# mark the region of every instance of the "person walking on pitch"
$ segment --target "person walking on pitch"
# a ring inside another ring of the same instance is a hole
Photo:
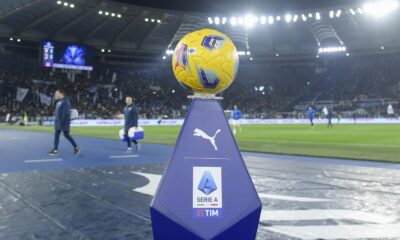
[[[55,126],[54,145],[52,150],[48,153],[50,156],[54,156],[58,155],[58,149],[60,134],[63,133],[65,138],[71,143],[74,149],[74,155],[78,155],[80,152],[80,147],[78,147],[76,143],[70,134],[70,111],[71,107],[68,99],[65,95],[65,93],[62,89],[58,89],[55,93],[54,97],[57,102],[55,112],[55,120],[54,124]]]
[[[314,118],[316,114],[316,112],[311,105],[308,110],[308,116],[310,121],[311,127],[312,130],[314,127]]]
[[[232,120],[233,130],[233,134],[236,135],[236,129],[238,128],[240,132],[241,130],[240,122],[241,116],[242,115],[240,110],[238,109],[237,105],[234,105],[234,110],[232,112]]]
[[[327,115],[328,121],[328,128],[331,127],[332,129],[333,125],[332,122],[333,114],[332,110],[329,110]]]
[[[138,126],[138,113],[136,108],[134,104],[133,103],[133,99],[131,96],[127,96],[126,99],[126,106],[124,110],[124,117],[125,121],[124,128],[125,135],[128,136],[129,129],[133,127],[137,128]],[[128,140],[127,143],[127,148],[128,146],[126,153],[130,153],[132,152],[131,147],[131,141],[135,144],[135,150],[137,153],[140,149],[140,145],[136,140]]]

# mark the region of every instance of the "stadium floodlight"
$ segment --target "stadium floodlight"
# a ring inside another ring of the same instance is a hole
[[[250,56],[248,55],[251,55],[251,53],[252,52],[248,51],[247,50],[246,55]]]
[[[12,37],[11,36],[9,40],[12,41],[15,39]]]
[[[249,14],[245,16],[245,26],[251,28],[249,27],[253,27],[256,22],[258,22],[258,18],[252,15]]]
[[[175,90],[174,89],[170,92],[175,93]]]
[[[107,16],[109,15],[109,12],[105,11],[107,12],[103,13]]]
[[[311,14],[310,12],[308,15],[309,18],[312,18],[313,16],[312,12]]]
[[[297,22],[298,18],[298,17],[297,13],[295,16],[294,14],[293,21],[293,22]]]
[[[342,11],[340,9],[336,11],[336,16],[338,19],[341,15]]]
[[[156,20],[152,18],[151,21],[152,22],[154,23],[155,21]]]
[[[271,26],[274,22],[274,17],[273,16],[269,16],[268,18],[268,22]]]
[[[363,9],[365,13],[370,14],[376,17],[380,17],[385,15],[392,11],[396,10],[398,7],[399,2],[392,0],[387,0],[385,1],[379,1],[367,3],[363,6]]]
[[[166,56],[163,56],[162,59],[165,60],[166,58]]]
[[[101,49],[101,52],[104,53],[105,51],[105,49]]]
[[[69,8],[75,8],[75,5],[73,4],[68,5],[71,7]]]
[[[319,54],[324,53],[333,53],[340,52],[344,52],[348,49],[344,46],[334,46],[332,47],[323,47],[318,49],[318,52]]]
[[[257,86],[254,87],[256,92],[257,90],[258,92],[258,87]]]
[[[157,19],[157,23],[161,23],[161,20],[159,19]]]
[[[360,13],[358,14],[364,14],[364,11],[360,8],[359,8],[356,10]]]
[[[108,49],[108,53],[111,53],[111,51],[112,50]]]
[[[68,2],[64,2],[63,4],[64,6],[68,6],[69,5]]]
[[[215,17],[214,20],[215,24],[218,25],[220,24],[220,18],[219,17]]]
[[[17,42],[21,42],[21,39],[19,38],[18,37]]]
[[[349,10],[350,12],[353,16],[356,15],[356,11],[355,13],[354,9],[350,8]]]
[[[264,16],[261,16],[260,19],[260,23],[264,25],[265,23],[266,25],[267,20],[268,19]]]
[[[111,16],[114,17],[117,15],[115,13],[111,13]]]
[[[319,12],[316,12],[315,17],[316,20],[320,20],[321,18],[321,16]]]
[[[253,58],[252,57],[249,58],[251,62],[252,60],[253,62]]]
[[[316,55],[316,58],[319,58],[319,55]]]
[[[383,50],[386,48],[383,46],[381,46],[380,49]]]
[[[144,21],[147,22],[150,20],[147,18],[145,18]]]
[[[208,17],[208,20],[209,24],[213,24],[213,21],[211,17]]]
[[[62,4],[62,1],[57,1],[57,4],[60,5]]]
[[[307,19],[306,15],[302,14],[301,17],[304,22],[308,20]]]
[[[100,15],[104,14],[102,13],[104,12],[100,10],[98,13]]]
[[[222,19],[222,24],[225,25],[227,21],[227,19],[228,18],[224,17]]]
[[[281,16],[277,16],[276,19],[276,21],[281,21]]]
[[[350,56],[350,54],[348,53],[346,53],[346,56]]]
[[[285,17],[286,22],[289,23],[292,21],[292,15],[290,14],[286,14]]]
[[[275,56],[278,57],[279,57],[279,53],[276,53]]]
[[[252,20],[252,16],[250,15],[246,15],[244,18],[245,27],[246,26],[252,26],[253,24]]]
[[[243,25],[243,18],[241,17],[238,18],[238,23],[239,25]]]
[[[334,17],[334,11],[331,10],[329,13],[329,17],[332,18]]]
[[[236,17],[231,17],[230,22],[232,26],[236,26],[237,25],[237,21]]]
[[[117,14],[117,17],[120,18],[123,16],[121,14]]]
[[[259,89],[259,91],[262,91],[266,88],[264,86],[260,86]]]

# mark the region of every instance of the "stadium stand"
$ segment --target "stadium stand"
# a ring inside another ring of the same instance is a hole
[[[248,117],[276,118],[285,117],[299,118],[304,116],[305,111],[311,103],[320,111],[325,106],[343,116],[352,117],[355,113],[365,117],[375,117],[384,116],[389,103],[397,110],[399,100],[396,92],[400,89],[398,72],[394,71],[400,62],[399,57],[388,54],[376,56],[372,58],[354,57],[325,61],[319,60],[299,62],[243,64],[240,68],[237,79],[231,88],[223,94],[225,107],[229,109],[235,104],[239,104]],[[9,112],[15,116],[22,116],[26,111],[30,117],[51,116],[53,107],[40,104],[38,92],[48,95],[52,94],[56,88],[64,88],[71,96],[72,105],[80,111],[82,119],[112,118],[120,114],[123,107],[123,96],[128,93],[135,96],[142,117],[152,119],[161,117],[182,118],[189,102],[186,96],[190,93],[182,89],[174,79],[167,63],[126,63],[120,62],[98,63],[94,72],[82,74],[68,74],[44,70],[39,67],[35,58],[17,51],[6,51],[0,54],[1,66],[1,80],[0,90],[2,94],[0,99],[2,116]],[[30,89],[23,104],[14,101],[18,86]]]

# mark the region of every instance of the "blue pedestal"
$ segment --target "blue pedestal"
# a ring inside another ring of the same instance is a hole
[[[219,101],[210,99],[194,99],[178,138],[174,151],[150,208],[154,240],[207,240],[211,239],[226,240],[238,239],[243,240],[255,240],[262,206],[250,177]]]

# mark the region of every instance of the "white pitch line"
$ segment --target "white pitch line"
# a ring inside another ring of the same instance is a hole
[[[262,227],[263,229],[274,232],[294,237],[300,239],[377,239],[390,238],[397,239],[400,235],[400,224],[364,224],[360,225],[335,225],[313,226],[280,226]]]
[[[260,220],[265,222],[272,221],[290,221],[313,220],[340,219],[356,220],[365,222],[378,223],[384,224],[392,222],[396,220],[396,219],[392,217],[379,214],[362,212],[362,211],[353,210],[333,209],[312,209],[308,210],[263,210],[261,214]]]
[[[24,163],[38,163],[53,162],[60,162],[63,160],[60,158],[56,159],[46,159],[30,160],[25,160]]]
[[[150,182],[146,185],[142,187],[133,189],[133,191],[152,196],[154,196],[162,177],[162,175],[156,174],[145,173],[133,171],[131,171],[132,174],[136,174],[144,177],[148,179],[149,181]]]
[[[303,202],[329,202],[334,200],[328,199],[314,198],[302,197],[290,196],[280,195],[270,194],[260,193],[259,196],[261,198],[271,199],[288,201]]]
[[[184,157],[184,159],[192,159],[207,160],[230,160],[230,158],[220,158],[204,157]]]
[[[121,155],[117,156],[110,156],[108,157],[114,159],[123,158],[128,158],[137,157],[140,155]]]
[[[26,140],[29,138],[25,137],[12,137],[9,139],[14,140]]]

